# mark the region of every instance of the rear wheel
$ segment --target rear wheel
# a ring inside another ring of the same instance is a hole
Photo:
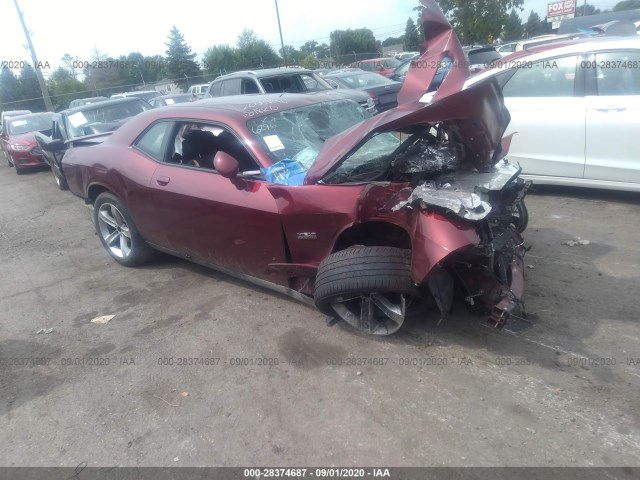
[[[365,333],[376,335],[388,335],[396,332],[403,324],[407,307],[411,299],[413,288],[411,280],[411,251],[392,247],[353,247],[328,256],[319,266],[315,285],[314,300],[319,310],[328,315],[337,316],[353,327]]]
[[[104,247],[112,258],[122,265],[129,266],[137,266],[150,259],[154,251],[144,240],[138,232],[128,211],[122,202],[113,194],[106,192],[99,195],[94,204],[94,220],[97,232]]]

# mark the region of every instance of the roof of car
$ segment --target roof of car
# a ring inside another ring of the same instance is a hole
[[[98,107],[115,105],[120,104],[140,101],[144,101],[140,99],[132,96],[133,97],[119,98],[106,100],[92,103],[72,108],[60,112],[58,113],[71,114],[76,112],[92,110]]]
[[[391,57],[381,57],[377,58],[369,59],[359,60],[355,62],[351,62],[354,63],[373,62],[377,61],[393,59],[395,60],[395,58]]]
[[[172,109],[181,108],[213,109],[220,110],[224,110],[243,114],[250,110],[257,116],[280,110],[287,110],[300,107],[329,101],[342,100],[346,100],[345,97],[338,94],[333,90],[325,90],[316,92],[300,93],[247,94],[221,97],[208,98],[188,103],[183,103],[170,106]]]
[[[50,116],[54,114],[53,112],[38,112],[34,113],[31,113],[16,115],[10,117],[10,121],[23,119],[26,118],[31,118],[41,116],[46,116],[44,115]]]
[[[279,67],[275,68],[270,68],[250,70],[243,70],[219,76],[213,82],[237,76],[253,76],[257,78],[261,78],[269,76],[285,75],[291,73],[313,73],[313,70],[306,69],[299,67]]]
[[[325,77],[342,77],[356,75],[379,75],[379,74],[367,71],[357,68],[353,68],[351,69],[347,69],[339,70],[328,73],[323,76]]]

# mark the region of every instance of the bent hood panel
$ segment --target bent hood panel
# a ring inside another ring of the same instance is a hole
[[[328,172],[341,163],[349,153],[368,137],[376,133],[398,129],[412,125],[442,122],[448,122],[450,129],[456,133],[467,150],[466,160],[482,172],[487,172],[498,161],[501,150],[501,139],[511,117],[504,106],[502,94],[495,79],[490,78],[467,89],[426,105],[419,103],[405,104],[375,116],[325,141],[315,161],[311,166],[304,180],[304,184],[314,184],[321,180]]]
[[[336,167],[365,139],[376,133],[398,129],[412,125],[446,122],[466,148],[467,161],[482,172],[487,172],[498,160],[502,136],[510,120],[509,114],[505,107],[501,90],[495,79],[489,78],[463,90],[464,84],[469,75],[461,47],[451,26],[433,0],[422,0],[425,32],[427,32],[426,49],[419,61],[424,63],[424,68],[411,68],[398,97],[398,107],[372,117],[325,141],[315,161],[311,166],[305,178],[304,184],[316,184],[331,170]],[[427,90],[437,71],[437,64],[445,55],[453,60],[451,69],[428,104],[419,101]]]

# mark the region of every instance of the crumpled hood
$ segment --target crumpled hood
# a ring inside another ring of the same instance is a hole
[[[372,117],[325,141],[315,161],[311,166],[305,178],[304,184],[316,184],[330,171],[338,167],[347,156],[366,139],[376,133],[397,129],[416,124],[447,122],[451,131],[455,132],[465,147],[466,160],[481,172],[487,172],[499,159],[501,138],[511,118],[504,105],[501,89],[492,77],[463,90],[465,81],[470,75],[461,46],[451,26],[434,0],[421,0],[423,7],[423,23],[425,34],[424,53],[409,70],[403,86],[398,95],[398,107]],[[437,91],[425,96],[441,64],[441,60],[446,57],[452,60],[452,65]]]

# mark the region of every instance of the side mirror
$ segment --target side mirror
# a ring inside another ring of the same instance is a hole
[[[225,152],[220,151],[215,154],[214,160],[214,167],[217,172],[224,177],[233,180],[236,178],[239,170],[239,164],[237,160],[232,156]]]
[[[60,152],[66,150],[66,146],[64,142],[60,139],[56,139],[43,146],[44,149],[53,152]]]

